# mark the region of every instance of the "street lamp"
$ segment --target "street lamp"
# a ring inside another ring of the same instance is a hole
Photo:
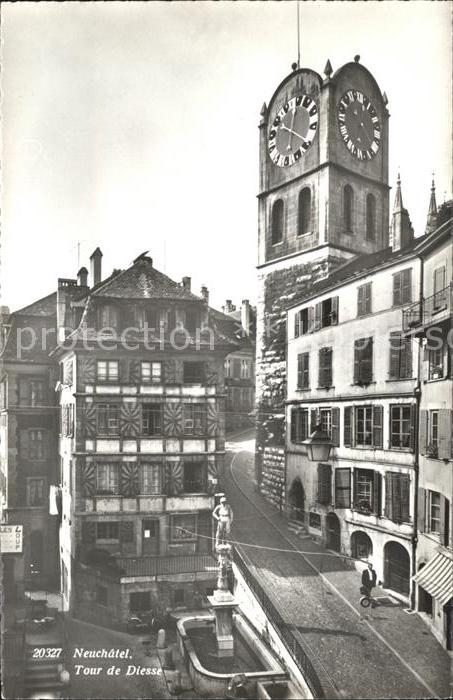
[[[328,435],[323,430],[321,424],[317,424],[314,431],[308,439],[304,440],[301,444],[307,446],[308,460],[316,462],[324,462],[328,461],[333,445]]]

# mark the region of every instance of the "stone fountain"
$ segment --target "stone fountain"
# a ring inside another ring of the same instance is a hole
[[[219,657],[234,657],[233,620],[233,612],[238,603],[229,589],[228,580],[228,574],[232,567],[231,556],[231,545],[227,544],[218,544],[216,550],[218,557],[219,570],[216,588],[213,595],[208,597],[210,605],[215,617],[215,632],[217,643],[217,649]]]

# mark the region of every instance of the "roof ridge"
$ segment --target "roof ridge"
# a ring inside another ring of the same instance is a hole
[[[24,312],[30,315],[34,315],[26,311],[29,308],[39,303],[48,299],[54,295],[56,296],[57,293],[58,292],[54,291],[34,301],[19,309],[12,312],[11,311],[11,315],[20,314],[24,314]],[[55,312],[56,314],[56,310],[55,308]]]

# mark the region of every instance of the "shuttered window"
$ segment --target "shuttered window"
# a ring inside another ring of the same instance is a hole
[[[316,304],[314,308],[314,331],[319,330],[322,328],[338,324],[339,310],[338,312],[339,304],[339,300],[338,295],[324,300]]]
[[[446,278],[446,269],[444,265],[434,271],[433,288],[434,288],[433,311],[439,311],[446,308],[447,301]]]
[[[452,440],[453,422],[452,424],[453,412],[449,409],[438,409],[438,453],[440,459],[452,459]]]
[[[333,445],[338,447],[340,444],[340,409],[337,407],[331,409],[331,432],[330,437]]]
[[[331,486],[332,470],[330,465],[326,464],[318,464],[318,475],[317,498],[318,503],[323,504],[330,504],[332,499],[332,491]]]
[[[359,384],[368,384],[372,381],[373,375],[373,338],[371,337],[357,339],[354,344],[354,383]]]
[[[322,348],[319,351],[319,387],[323,388],[332,387],[332,355],[333,357],[332,347]]]
[[[389,351],[389,379],[403,379],[412,377],[412,339],[403,335],[400,331],[395,332],[391,332],[389,342],[390,346]]]
[[[409,268],[393,274],[393,306],[397,306],[409,303],[412,301],[412,270]]]
[[[298,355],[297,378],[297,389],[302,390],[309,389],[310,385],[309,364],[309,353],[303,353]]]
[[[372,299],[371,294],[372,286],[371,282],[365,284],[358,287],[357,294],[357,316],[362,316],[371,313],[372,309]]]
[[[405,404],[407,405],[392,405],[390,408],[390,448],[403,449],[413,449],[414,429],[415,411],[413,405]]]
[[[335,469],[335,508],[350,508],[351,500],[351,473],[349,469],[345,468]]]
[[[298,444],[309,437],[309,418],[308,409],[295,407],[291,409],[291,443]]]
[[[385,516],[396,523],[409,522],[410,485],[410,479],[408,475],[388,471],[385,475]]]

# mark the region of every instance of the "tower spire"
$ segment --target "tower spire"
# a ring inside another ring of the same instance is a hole
[[[401,190],[401,180],[400,173],[398,170],[395,198],[394,205],[393,209],[394,213],[403,209],[402,195]]]
[[[433,172],[431,187],[430,199],[429,204],[425,233],[428,234],[435,230],[437,222],[437,205],[436,200],[435,185],[434,174]]]

